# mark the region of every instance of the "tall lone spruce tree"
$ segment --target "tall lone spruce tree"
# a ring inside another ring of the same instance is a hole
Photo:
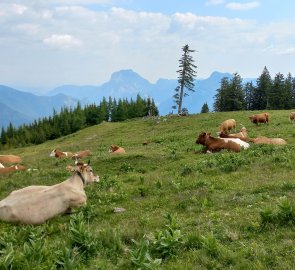
[[[182,47],[183,54],[180,60],[179,61],[179,67],[180,69],[176,72],[179,74],[178,79],[178,85],[175,89],[174,100],[176,104],[171,108],[179,110],[178,111],[178,115],[182,113],[182,109],[183,97],[188,96],[186,89],[190,91],[194,92],[194,79],[196,76],[196,72],[195,70],[198,66],[194,65],[194,61],[190,53],[195,52],[195,50],[191,50],[188,45],[186,45]]]

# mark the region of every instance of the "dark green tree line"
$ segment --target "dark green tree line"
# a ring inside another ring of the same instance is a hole
[[[144,99],[138,95],[136,100],[119,99],[117,102],[116,99],[109,98],[108,103],[104,97],[98,105],[92,104],[82,107],[79,102],[75,108],[69,108],[65,107],[61,109],[59,113],[53,110],[53,115],[51,116],[36,120],[30,124],[26,124],[16,128],[11,124],[5,129],[1,128],[0,145],[0,149],[18,147],[34,144],[40,144],[48,140],[52,140],[73,133],[86,127],[98,124],[104,121],[116,122],[138,117],[149,116],[157,116],[159,113],[153,99],[150,98]]]
[[[295,108],[295,80],[289,73],[285,79],[283,74],[279,73],[275,75],[273,80],[265,66],[261,75],[256,80],[256,84],[252,82],[248,82],[243,85],[242,82],[242,78],[237,73],[233,74],[233,78],[230,80],[226,77],[222,78],[219,88],[216,93],[213,106],[215,111],[220,112],[224,111],[245,110],[263,110],[268,109],[272,110],[279,109],[288,109]]]

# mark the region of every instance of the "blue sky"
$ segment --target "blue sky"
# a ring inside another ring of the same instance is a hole
[[[248,0],[88,0],[0,0],[0,83],[25,90],[33,89],[43,91],[65,84],[90,85],[100,85],[108,80],[113,72],[123,69],[132,69],[151,82],[155,82],[159,78],[175,79],[182,46],[186,44],[197,51],[193,56],[198,67],[197,72],[199,78],[206,78],[214,71],[228,72],[232,73],[237,72],[244,78],[257,78],[266,65],[272,76],[280,72],[287,76],[288,71],[295,77],[295,17],[293,13],[295,9],[295,0]]]

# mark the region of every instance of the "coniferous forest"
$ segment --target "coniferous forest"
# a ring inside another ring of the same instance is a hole
[[[221,80],[219,89],[217,89],[217,93],[215,96],[214,107],[214,111],[218,112],[248,110],[285,110],[295,108],[295,78],[292,77],[290,73],[285,77],[282,73],[277,73],[273,79],[271,77],[267,68],[265,67],[261,75],[257,78],[256,83],[248,82],[243,85],[241,76],[236,72],[231,79],[225,77]]]
[[[5,149],[30,145],[35,144],[40,144],[48,140],[52,140],[75,132],[84,128],[98,124],[104,121],[114,122],[123,121],[129,119],[146,116],[157,116],[159,113],[153,99],[148,98],[143,100],[138,94],[136,100],[118,99],[118,101],[114,98],[109,97],[108,101],[104,97],[99,105],[93,104],[82,107],[79,102],[75,108],[70,108],[64,107],[58,114],[55,110],[52,116],[47,117],[37,120],[30,124],[25,124],[17,128],[16,129],[11,123],[6,129],[2,128],[0,140],[0,149]]]

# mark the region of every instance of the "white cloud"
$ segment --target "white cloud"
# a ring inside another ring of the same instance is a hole
[[[70,35],[66,34],[62,35],[54,34],[50,36],[50,37],[43,39],[43,43],[47,45],[49,45],[53,47],[65,49],[80,46],[81,44],[81,42],[77,39]]]
[[[233,10],[247,10],[256,8],[261,5],[260,4],[258,1],[255,1],[251,2],[241,3],[235,2],[231,2],[227,4],[226,5],[227,8]]]
[[[213,5],[220,5],[224,3],[224,0],[208,0],[206,3],[206,5],[210,5],[208,6]]]

